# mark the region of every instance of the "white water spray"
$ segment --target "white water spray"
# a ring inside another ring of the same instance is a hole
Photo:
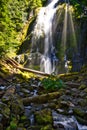
[[[35,27],[33,32],[32,43],[32,48],[34,47],[38,48],[39,46],[39,44],[41,44],[40,42],[36,42],[40,40],[37,40],[41,38],[39,37],[44,37],[44,52],[41,57],[40,68],[40,70],[46,73],[50,74],[55,71],[56,67],[56,64],[58,61],[55,54],[55,48],[53,44],[53,34],[56,28],[57,27],[53,27],[53,21],[57,8],[55,6],[59,0],[55,0],[51,1],[46,7],[41,8],[41,9],[38,15]],[[56,24],[55,26],[57,26]],[[38,46],[37,44],[38,43]]]

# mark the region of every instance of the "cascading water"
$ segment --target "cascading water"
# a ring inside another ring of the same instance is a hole
[[[41,52],[41,55],[40,62],[40,70],[46,73],[51,74],[53,72],[55,72],[57,63],[58,63],[58,59],[56,58],[55,51],[55,47],[53,39],[53,34],[55,31],[57,25],[55,24],[54,26],[53,23],[54,18],[57,8],[56,9],[56,4],[57,4],[59,0],[52,0],[54,1],[50,1],[50,3],[45,7],[41,8],[41,9],[38,15],[35,27],[33,32],[32,41],[32,51],[35,50],[33,51],[37,50],[35,51],[39,50],[37,51]],[[42,46],[42,48],[43,52],[42,52],[41,51],[40,46]],[[44,45],[40,45],[41,43],[42,44]],[[41,39],[42,37],[43,41]],[[44,51],[43,49],[44,47]]]

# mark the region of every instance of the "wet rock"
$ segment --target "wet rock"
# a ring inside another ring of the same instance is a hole
[[[82,124],[85,125],[86,125],[86,129],[87,128],[87,120],[83,119],[82,117],[76,116],[77,121]],[[83,130],[87,130],[85,129],[83,129]]]
[[[3,116],[4,115],[0,114],[0,123],[2,120]]]
[[[79,95],[82,99],[83,98],[87,95],[84,91],[81,91]]]
[[[71,90],[67,90],[65,91],[66,95],[71,95]]]
[[[24,93],[22,92],[17,93],[19,94],[19,96],[23,98],[26,97]]]
[[[5,92],[6,91],[0,91],[0,99],[2,97]]]
[[[60,104],[61,104],[61,108],[66,108],[67,110],[69,106],[68,102],[64,101],[61,101]]]
[[[63,94],[60,98],[60,100],[67,100],[65,101],[70,100],[72,101],[72,97],[70,96],[68,96],[64,94],[64,96]]]
[[[60,113],[64,113],[64,110],[62,109],[58,109],[56,110]]]
[[[47,104],[43,107],[47,107],[46,108],[48,107],[52,109],[54,109],[58,107],[56,103],[54,102]]]
[[[81,107],[86,107],[87,105],[87,99],[80,99],[78,103]]]
[[[73,110],[71,109],[69,109],[68,113],[69,115],[73,115]]]
[[[28,89],[22,88],[21,91],[22,92],[26,95],[26,94],[30,94],[30,91]]]
[[[0,122],[0,130],[3,130],[3,126]]]
[[[21,84],[17,84],[16,87],[16,92],[19,93],[21,89]]]

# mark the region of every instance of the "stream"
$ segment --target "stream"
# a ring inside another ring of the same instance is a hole
[[[47,128],[47,130],[87,130],[87,111],[86,98],[87,94],[86,90],[86,86],[85,85],[83,91],[79,90],[81,89],[81,86],[76,87],[76,86],[71,87],[67,85],[66,88],[59,89],[55,91],[54,92],[55,93],[58,91],[60,94],[60,96],[55,98],[55,97],[51,99],[49,97],[49,101],[45,96],[43,97],[47,99],[41,101],[40,98],[39,97],[48,93],[53,94],[53,92],[54,91],[48,92],[46,91],[48,90],[44,90],[40,80],[36,78],[32,78],[28,80],[30,81],[25,82],[21,82],[21,80],[18,84],[13,83],[13,86],[16,85],[14,86],[16,87],[12,87],[9,83],[7,87],[7,85],[0,85],[0,91],[2,92],[11,89],[11,87],[17,89],[16,90],[16,91],[15,95],[12,96],[11,101],[12,113],[10,114],[14,115],[14,112],[18,118],[19,116],[25,116],[19,118],[22,120],[16,119],[19,120],[18,128],[20,128],[20,123],[22,123],[24,128],[26,128],[26,130],[44,130],[46,126]],[[7,120],[7,118],[9,114],[9,107],[10,106],[6,107],[7,106],[6,102],[9,102],[10,98],[8,94],[7,95],[5,94],[0,101],[0,106],[4,109],[0,109],[2,113],[0,116],[0,120],[2,120],[3,114],[6,116],[4,120],[6,120],[5,123]],[[19,96],[22,98],[26,98],[28,97],[32,99],[34,98],[31,102],[26,105],[25,103],[24,106],[20,106],[22,105],[20,99],[19,101]],[[35,98],[38,99],[36,101]],[[37,101],[38,100],[40,100],[40,101],[41,102]],[[13,81],[14,83],[14,78]]]

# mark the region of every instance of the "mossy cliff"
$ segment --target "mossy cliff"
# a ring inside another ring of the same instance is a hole
[[[17,52],[19,45],[20,47],[21,42],[21,38],[23,40],[25,37],[27,30],[27,26],[30,22],[28,24],[29,17],[32,10],[33,12],[36,8],[41,7],[42,7],[44,3],[45,5],[46,0],[37,0],[39,1],[35,0],[34,1],[32,0],[21,0],[23,1],[19,0],[0,0],[0,29],[0,55],[3,55],[7,53],[11,53],[11,57],[13,55],[16,50]]]
[[[87,46],[86,42],[87,40],[87,35],[86,37],[87,31],[87,16],[84,15],[82,10],[80,13],[79,11],[76,15],[76,7],[75,7],[71,4],[67,13],[67,23],[68,21],[67,28],[67,37],[65,49],[64,48],[63,42],[65,39],[64,40],[64,35],[63,33],[65,25],[64,26],[65,13],[66,9],[66,5],[65,3],[63,4],[59,4],[58,7],[57,11],[55,15],[54,22],[56,26],[56,28],[54,32],[53,33],[53,39],[56,49],[56,54],[59,60],[62,61],[64,60],[64,54],[66,53],[68,60],[72,60],[74,54],[77,53],[78,48],[79,46],[79,52],[82,58],[85,60],[87,56],[86,52]],[[25,37],[22,41],[22,43],[19,49],[18,54],[22,54],[25,53],[28,57],[29,55],[31,50],[33,50],[32,52],[36,54],[36,46],[38,46],[39,53],[42,54],[43,54],[44,50],[44,42],[45,37],[44,31],[42,36],[41,34],[40,38],[35,41],[35,46],[31,49],[32,44],[32,40],[34,27],[36,25],[36,21],[37,15],[40,9],[39,7],[38,9],[35,9],[32,13],[31,11],[32,16],[30,20],[29,18],[29,23],[27,27],[27,31]],[[26,61],[29,59],[27,59],[24,64],[26,67]],[[35,14],[34,12],[35,10]],[[43,28],[41,29],[43,30]],[[36,61],[35,62],[36,64]],[[29,64],[28,65],[29,67]],[[61,68],[60,69],[61,71]]]

